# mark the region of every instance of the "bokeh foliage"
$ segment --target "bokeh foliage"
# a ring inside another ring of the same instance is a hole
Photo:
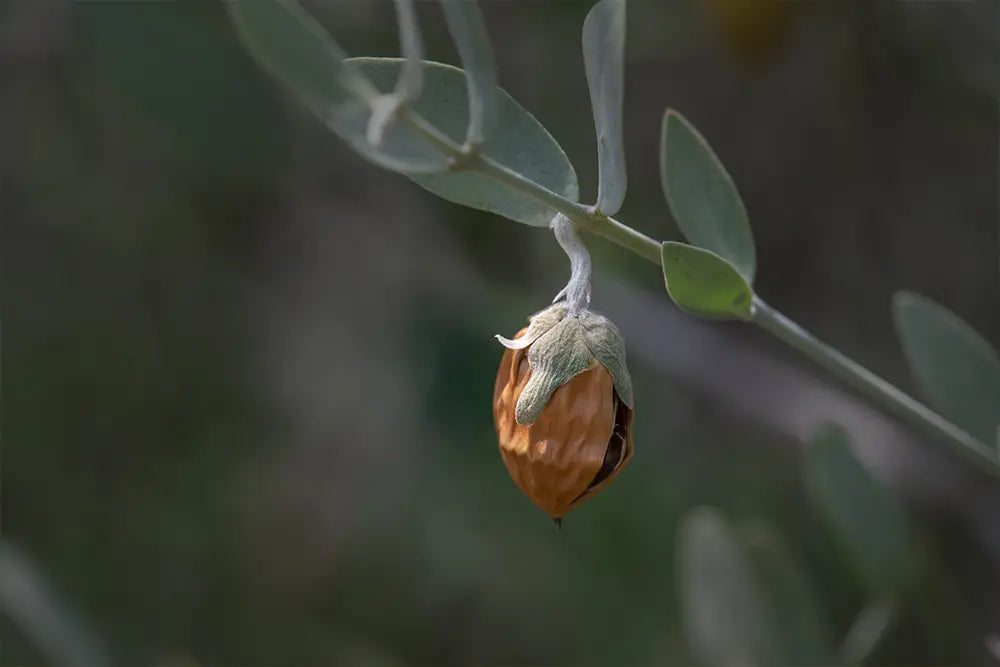
[[[543,234],[444,204],[359,162],[254,66],[239,46],[220,3],[75,3],[65,21],[72,39],[42,30],[43,57],[4,47],[3,162],[4,526],[122,663],[480,664],[677,664],[696,658],[683,631],[675,540],[693,509],[708,504],[737,527],[761,521],[786,544],[839,638],[871,597],[855,558],[809,501],[797,437],[739,412],[733,397],[696,390],[637,356],[639,454],[618,485],[556,533],[510,485],[495,450],[487,401],[499,352],[490,334],[513,331],[558,288],[563,262]],[[872,7],[849,14],[822,2],[772,69],[751,80],[715,28],[722,3],[699,4],[697,13],[657,3],[630,4],[631,110],[625,112],[633,179],[625,212],[658,237],[665,219],[654,154],[662,106],[683,108],[720,150],[754,216],[763,290],[902,383],[908,378],[885,311],[891,292],[905,284],[948,304],[994,341],[997,333],[995,150],[995,99],[934,66],[942,49],[974,48],[966,32],[911,41]],[[910,501],[930,553],[875,661],[972,663],[983,658],[980,629],[995,626],[997,559],[956,502],[936,502],[914,484]],[[588,3],[484,4],[505,83],[555,134],[579,169],[583,192],[596,193],[592,130],[578,32]],[[358,3],[310,4],[322,21],[377,55],[397,55],[390,5]],[[661,292],[660,279],[594,242],[602,272]],[[430,55],[454,62],[436,8],[421,7]],[[857,36],[839,66],[822,57],[839,16]],[[37,663],[35,649],[5,620],[3,660]],[[996,496],[943,472],[936,484],[991,508]],[[682,19],[705,45],[666,43],[661,31]],[[747,530],[750,560],[772,542]],[[674,346],[696,342],[680,332],[663,337]]]

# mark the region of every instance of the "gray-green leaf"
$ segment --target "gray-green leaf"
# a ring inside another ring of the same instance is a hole
[[[745,279],[731,263],[711,251],[676,242],[665,242],[661,248],[662,265],[668,293],[677,306],[684,310],[701,317],[713,319],[751,319],[753,292]]]
[[[582,37],[585,68],[592,106],[598,146],[599,184],[597,210],[611,216],[619,210],[624,200],[627,184],[623,134],[622,112],[624,91],[624,53],[626,22],[626,0],[601,0],[590,11],[585,20]]]
[[[996,437],[1000,416],[1000,359],[994,349],[974,330],[955,314],[926,297],[911,292],[898,292],[893,299],[894,320],[911,370],[924,394],[942,415],[984,443],[989,443]]]
[[[732,263],[749,284],[753,283],[756,268],[755,247],[745,207],[731,178],[707,142],[690,123],[674,110],[668,109],[663,118],[660,149],[660,165],[661,183],[672,214],[685,237],[692,244],[712,251]]]
[[[770,631],[767,610],[752,570],[724,517],[713,508],[701,508],[691,512],[682,522],[677,536],[677,577],[685,634],[692,651],[699,660],[709,666],[758,665],[769,664],[767,641]]]
[[[819,513],[828,524],[853,562],[873,596],[880,597],[900,592],[909,582],[919,561],[917,546],[900,503],[890,490],[871,475],[853,455],[846,432],[840,427],[829,424],[820,430],[808,445],[805,460],[805,473],[808,492]]]
[[[467,77],[468,101],[470,111],[466,139],[469,145],[480,145],[492,131],[497,105],[497,73],[487,30],[476,0],[441,0],[446,20],[456,46]]]
[[[828,663],[832,654],[832,640],[834,633],[830,620],[805,572],[780,535],[768,526],[757,521],[740,527],[739,534],[740,542],[761,584],[761,590],[773,620],[771,643],[773,664],[796,665],[816,665]]]
[[[262,66],[292,90],[308,108],[364,157],[385,168],[406,173],[423,173],[445,170],[449,165],[449,159],[425,137],[402,123],[377,122],[369,133],[374,100],[382,93],[390,93],[395,86],[396,78],[378,87],[364,77],[358,68],[346,66],[345,53],[321,25],[292,0],[255,0],[225,3],[245,47]],[[389,116],[395,111],[384,102],[375,106]]]
[[[498,88],[496,121],[494,132],[481,147],[481,154],[574,202],[578,196],[577,177],[572,165],[558,144],[538,121],[503,91]],[[532,198],[475,171],[458,170],[429,174],[406,174],[420,185],[443,198],[461,204],[495,213],[517,221],[536,226],[547,226],[556,212]],[[414,110],[458,144],[464,140],[468,121],[468,112],[465,73],[456,67],[425,61],[423,93],[413,106]],[[403,61],[393,58],[351,58],[346,63],[371,80],[380,88],[390,89]]]

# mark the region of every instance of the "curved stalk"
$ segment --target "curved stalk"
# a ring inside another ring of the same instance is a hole
[[[588,251],[577,233],[574,223],[562,214],[557,214],[551,224],[556,240],[566,253],[571,265],[571,274],[566,286],[559,292],[553,302],[554,303],[564,298],[568,309],[567,316],[575,317],[588,308],[591,300],[591,279],[592,262]]]

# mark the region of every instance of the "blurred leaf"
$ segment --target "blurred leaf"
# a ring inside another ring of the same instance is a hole
[[[898,333],[911,369],[928,400],[947,418],[984,443],[991,443],[996,436],[1000,417],[1000,361],[995,350],[970,326],[950,311],[923,296],[908,292],[898,292],[893,299],[894,316]]]
[[[740,528],[740,541],[759,581],[773,621],[771,643],[774,659],[777,664],[798,665],[827,663],[832,655],[833,628],[808,578],[778,533],[764,524],[754,522]]]
[[[210,184],[214,192],[225,186],[255,187],[255,183],[267,179],[286,150],[287,141],[274,98],[232,31],[223,6],[212,2],[191,1],[126,3],[80,2],[70,3],[82,53],[78,54],[82,65],[92,66],[102,85],[111,87],[118,97],[122,118],[116,121],[124,130],[142,133],[130,142],[148,143],[151,124],[165,136],[154,136],[167,153],[183,159],[187,172]]]
[[[869,591],[877,597],[898,593],[906,586],[914,573],[918,558],[917,547],[902,509],[895,496],[866,470],[852,453],[846,432],[838,426],[828,424],[816,434],[806,451],[805,472],[808,491],[816,507],[856,565]]]
[[[992,633],[985,638],[984,643],[987,649],[994,658],[998,661],[1000,661],[1000,634]]]
[[[699,660],[710,666],[757,665],[769,664],[767,641],[769,631],[766,609],[751,568],[723,516],[714,508],[701,508],[691,512],[680,524],[677,546],[679,595],[687,639],[692,651]]]
[[[345,53],[318,22],[292,0],[256,0],[252,2],[227,2],[231,17],[246,47],[262,66],[293,90],[306,105],[336,133],[362,155],[379,166],[404,173],[422,173],[448,169],[448,158],[425,137],[406,124],[396,123],[384,128],[377,144],[370,142],[368,129],[373,113],[372,102],[380,92],[359,73],[358,68],[345,66]],[[382,82],[381,92],[391,92],[399,77],[395,75],[391,82]]]
[[[681,309],[704,318],[719,319],[731,319],[735,318],[747,320],[751,318],[752,292],[746,281],[730,263],[712,252],[677,242],[665,242],[661,249],[662,264],[667,290],[671,298]]]
[[[67,606],[51,587],[46,577],[21,553],[5,541],[0,541],[0,611],[15,622],[21,632],[31,641],[38,652],[53,664],[63,665],[67,667],[107,667],[108,659],[79,618]]]
[[[342,65],[347,55],[322,26],[293,0],[256,0],[252,2],[226,2],[230,16],[243,43],[262,66],[294,90],[308,106],[323,117],[332,106],[351,98],[370,99],[377,93],[370,83],[358,78],[355,72]]]
[[[561,148],[538,121],[504,92],[498,89],[496,124],[494,134],[481,146],[481,154],[571,200],[577,200],[578,189],[575,171]],[[450,201],[494,213],[527,224],[547,227],[555,212],[532,198],[509,188],[489,177],[470,171],[448,171],[435,174],[407,174],[419,185]],[[414,110],[457,143],[464,140],[468,123],[466,77],[462,69],[438,63],[424,62],[424,92],[413,106]],[[392,85],[402,61],[398,59],[368,58],[353,58],[346,61],[380,87]]]
[[[613,215],[619,210],[624,200],[627,184],[622,122],[624,86],[624,55],[626,20],[626,0],[601,0],[588,12],[583,29],[583,49],[586,73],[598,141],[599,187],[597,209],[607,215]]]
[[[861,665],[870,657],[886,634],[893,622],[898,612],[897,604],[890,599],[884,599],[866,605],[856,617],[849,628],[837,653],[837,663],[848,665]]]
[[[753,283],[756,267],[754,241],[744,205],[731,178],[704,138],[676,111],[668,109],[663,117],[660,151],[661,184],[672,214],[686,239],[694,245],[711,251],[732,263],[749,284]]]
[[[497,104],[497,73],[488,33],[476,0],[441,0],[448,26],[457,47],[462,65],[466,73],[470,115],[466,138],[467,144],[480,145],[491,132],[494,124]]]

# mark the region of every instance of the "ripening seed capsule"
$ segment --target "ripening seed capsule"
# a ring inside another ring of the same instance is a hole
[[[521,490],[538,506],[558,521],[568,512],[607,486],[625,468],[633,453],[632,431],[633,410],[618,394],[615,377],[598,359],[591,359],[585,369],[558,385],[531,424],[518,423],[518,402],[533,373],[528,357],[533,343],[524,348],[505,350],[495,383],[493,410],[501,455],[510,475]],[[631,387],[624,366],[623,346],[618,380],[626,384],[627,400],[631,403]],[[588,313],[597,327],[610,328],[620,342],[618,331],[605,319]],[[545,352],[550,356],[564,353],[559,349]],[[526,328],[517,333],[515,341],[530,330]]]

